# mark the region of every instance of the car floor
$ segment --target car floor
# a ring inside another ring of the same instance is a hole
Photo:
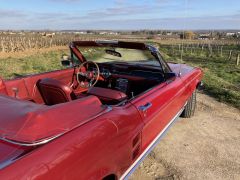
[[[163,180],[180,179],[192,179],[197,180],[208,179],[210,180],[215,179],[234,180],[240,179],[240,111],[237,109],[220,102],[204,94],[197,93],[197,97],[198,101],[197,110],[194,117],[189,119],[180,118],[170,129],[160,142],[142,163],[129,179],[133,180],[148,179],[159,179]]]

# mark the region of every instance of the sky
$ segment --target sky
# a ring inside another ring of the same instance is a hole
[[[0,29],[5,30],[11,29],[16,30],[42,30],[46,29],[55,30],[139,30],[146,29],[191,30],[204,29],[208,30],[221,29],[240,29],[240,0],[130,0],[46,0],[0,0]]]

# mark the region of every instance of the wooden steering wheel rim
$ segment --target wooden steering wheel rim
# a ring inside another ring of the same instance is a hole
[[[100,76],[100,70],[98,65],[96,65],[98,64],[92,61],[87,61],[85,62],[80,65],[76,74],[77,78],[76,76],[77,82],[78,82],[80,87],[85,88],[90,88],[96,85],[96,83],[97,83]],[[88,64],[90,64],[90,63],[94,64],[97,69],[97,77],[94,77],[92,79],[94,78],[95,80],[95,81],[92,85],[87,87],[83,87],[81,84],[82,81],[80,81],[78,75],[81,70],[81,68]]]

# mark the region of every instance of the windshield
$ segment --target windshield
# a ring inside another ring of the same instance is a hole
[[[159,66],[159,62],[157,58],[153,56],[151,52],[148,50],[129,49],[125,48],[121,48],[101,47],[78,47],[79,50],[88,61],[93,61],[99,63],[104,63],[121,62],[133,64],[144,64],[156,66]]]

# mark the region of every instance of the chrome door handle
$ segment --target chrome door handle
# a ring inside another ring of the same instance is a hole
[[[147,103],[144,105],[138,107],[139,110],[143,112],[146,112],[152,105],[152,103],[148,103],[150,102]]]

